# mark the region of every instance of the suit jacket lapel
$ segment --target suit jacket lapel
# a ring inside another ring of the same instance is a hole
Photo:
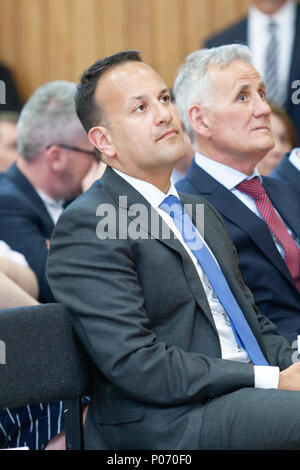
[[[151,222],[151,206],[147,200],[136,190],[128,183],[110,168],[108,166],[102,179],[102,183],[114,199],[118,207],[127,212],[128,221],[131,223],[140,223],[144,231],[148,233],[149,237],[153,238],[164,244],[169,248],[175,251],[181,257],[186,278],[191,291],[196,301],[202,310],[207,316],[215,330],[215,326],[210,308],[208,303],[207,298],[196,269],[188,254],[180,242],[169,229],[166,224],[160,216],[158,216],[159,224],[159,230],[153,230],[153,225]],[[142,204],[146,209],[149,217],[136,218],[135,204]],[[169,234],[170,232],[170,237],[162,237],[162,233]],[[121,199],[122,195],[127,197]]]
[[[281,160],[276,168],[276,173],[280,174],[283,178],[285,180],[286,180],[292,184],[295,189],[299,192],[300,192],[300,171],[296,171],[298,170],[290,163],[289,159],[289,154],[286,154]],[[273,176],[272,173],[271,176]]]
[[[23,174],[17,167],[16,164],[13,164],[6,173],[6,176],[24,193],[24,197],[29,200],[35,209],[38,210],[45,226],[45,230],[50,237],[54,227],[54,224],[43,202],[31,184]]]
[[[291,282],[293,281],[288,270],[274,243],[270,243],[271,236],[266,224],[249,209],[234,195],[221,184],[201,168],[193,162],[186,176],[201,196],[205,198],[227,219],[237,226],[244,230],[261,251],[267,256],[270,262]]]

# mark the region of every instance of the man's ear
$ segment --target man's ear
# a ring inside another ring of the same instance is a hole
[[[55,145],[52,145],[46,152],[46,158],[51,169],[56,172],[60,172],[60,171],[64,170],[66,162],[66,158],[65,158],[62,150],[59,146]]]
[[[198,134],[199,135],[203,137],[209,138],[211,135],[210,127],[209,126],[209,122],[205,108],[200,105],[196,104],[189,107],[187,115],[192,127],[196,135]]]
[[[116,155],[116,151],[115,147],[112,142],[108,129],[102,126],[98,126],[90,129],[88,135],[90,141],[92,145],[96,148],[103,154],[111,158],[112,158]]]

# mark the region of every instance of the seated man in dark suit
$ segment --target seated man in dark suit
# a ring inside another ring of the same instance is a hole
[[[38,278],[40,302],[53,302],[53,297],[45,277],[46,262],[49,240],[53,230],[55,222],[62,211],[66,201],[73,199],[81,193],[81,182],[95,160],[95,155],[75,112],[74,95],[76,87],[74,83],[63,81],[45,83],[35,92],[25,105],[20,115],[17,128],[19,156],[17,160],[1,177],[0,194],[0,239],[4,240],[11,248],[23,254]]]
[[[300,424],[297,410],[300,404],[300,364],[293,363],[295,352],[270,321],[259,312],[248,289],[242,280],[233,246],[221,217],[205,199],[177,193],[171,179],[172,169],[186,152],[180,120],[165,83],[154,70],[143,62],[136,51],[124,51],[96,62],[83,74],[76,99],[76,109],[94,147],[99,150],[107,167],[103,177],[66,209],[56,225],[50,244],[47,272],[50,285],[57,301],[62,302],[70,308],[73,325],[94,363],[91,402],[85,422],[85,444],[89,449],[300,449]],[[269,133],[265,137],[271,146],[273,136]]]
[[[282,159],[277,166],[270,175],[271,177],[288,182],[293,186],[296,191],[300,194],[300,148],[295,148],[290,154],[286,154]]]
[[[300,333],[300,252],[299,248],[300,228],[300,198],[289,185],[269,177],[260,177],[255,166],[264,157],[274,144],[270,126],[270,108],[265,99],[265,86],[260,76],[251,63],[251,55],[247,46],[233,45],[197,51],[189,56],[176,78],[174,90],[177,104],[192,139],[197,153],[186,176],[176,185],[179,190],[204,197],[217,208],[224,218],[231,238],[237,250],[241,270],[246,284],[252,292],[256,302],[262,313],[270,318],[289,341],[293,342]],[[258,186],[252,195],[250,189],[242,187],[249,180]]]
[[[267,86],[268,99],[284,107],[291,118],[295,127],[299,144],[300,140],[300,117],[299,94],[300,62],[300,4],[295,0],[251,0],[247,16],[220,32],[212,36],[205,41],[204,47],[217,47],[225,44],[240,43],[248,45],[253,55],[253,64],[263,78]]]

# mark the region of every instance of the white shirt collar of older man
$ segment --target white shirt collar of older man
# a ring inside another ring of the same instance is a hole
[[[42,200],[48,212],[54,223],[55,224],[56,223],[64,208],[63,207],[64,202],[65,204],[65,200],[63,199],[56,200],[50,197],[40,190],[37,191],[37,192],[39,196]]]
[[[289,159],[290,163],[299,171],[300,171],[300,148],[294,148],[290,154]]]
[[[215,179],[229,190],[233,191],[236,186],[240,183],[246,179],[251,179],[256,176],[260,179],[262,183],[261,177],[256,167],[253,173],[250,177],[241,172],[231,167],[216,161],[203,155],[196,151],[195,160],[196,164],[209,174]]]

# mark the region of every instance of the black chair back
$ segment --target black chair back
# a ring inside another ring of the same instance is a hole
[[[90,368],[88,359],[72,327],[68,310],[64,305],[56,303],[33,306],[0,310],[0,409],[61,400],[65,401],[65,425],[67,449],[80,449],[84,448],[83,439],[82,414],[82,395],[89,395],[90,377]]]

